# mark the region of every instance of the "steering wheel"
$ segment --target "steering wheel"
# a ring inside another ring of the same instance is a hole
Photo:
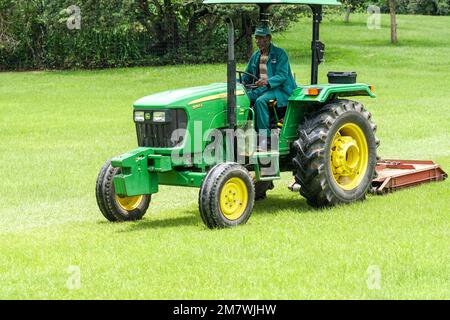
[[[259,80],[256,76],[252,74],[245,71],[236,70],[236,74],[237,72],[239,75],[239,80],[241,84],[243,84],[246,89],[254,89],[258,87],[255,83],[255,82]],[[242,75],[246,75],[252,78],[253,82],[250,84],[248,84],[244,83],[242,79]]]

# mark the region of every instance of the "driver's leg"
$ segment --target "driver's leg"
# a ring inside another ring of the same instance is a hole
[[[255,103],[256,125],[258,132],[259,139],[258,145],[258,149],[262,151],[268,150],[270,143],[271,136],[269,120],[269,101],[276,98],[275,94],[273,90],[269,90],[262,95],[256,99]]]
[[[270,136],[269,113],[269,101],[276,99],[274,90],[268,90],[263,94],[256,99],[255,102],[256,124],[257,129],[261,133],[262,130],[266,130],[268,138]]]

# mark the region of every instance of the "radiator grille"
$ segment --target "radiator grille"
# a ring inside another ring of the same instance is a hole
[[[143,122],[135,122],[138,142],[138,146],[143,147],[172,148],[183,142],[184,137],[184,133],[187,126],[187,121],[186,112],[182,109],[167,109],[165,110],[141,110],[146,112],[165,111],[167,122],[161,123],[152,121],[153,116],[150,119]],[[172,137],[173,132],[177,129],[184,129],[182,130],[178,130],[178,134]]]

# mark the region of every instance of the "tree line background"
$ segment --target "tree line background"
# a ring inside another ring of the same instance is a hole
[[[229,15],[234,21],[236,32],[236,52],[238,59],[245,60],[253,53],[253,31],[258,21],[258,9],[254,6],[219,6],[203,5],[201,0],[8,0],[0,0],[0,70],[94,68],[191,63],[223,62],[226,58],[226,48],[227,30],[223,18]],[[382,12],[389,12],[393,2],[396,7],[396,13],[446,15],[450,14],[450,0],[380,0],[364,1],[342,0],[344,6],[340,8],[332,8],[336,14],[342,14],[344,20],[351,22],[351,12],[364,11],[370,3],[380,6]],[[308,6],[275,6],[272,12],[271,25],[274,32],[284,30],[302,15],[310,14]],[[71,30],[67,25],[72,23],[76,12],[71,9],[72,4],[80,8],[80,29],[74,23]]]

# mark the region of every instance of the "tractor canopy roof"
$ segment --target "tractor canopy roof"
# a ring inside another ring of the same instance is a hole
[[[282,4],[300,4],[323,5],[340,5],[341,3],[337,0],[204,0],[203,2],[206,4],[259,4],[263,5]]]

